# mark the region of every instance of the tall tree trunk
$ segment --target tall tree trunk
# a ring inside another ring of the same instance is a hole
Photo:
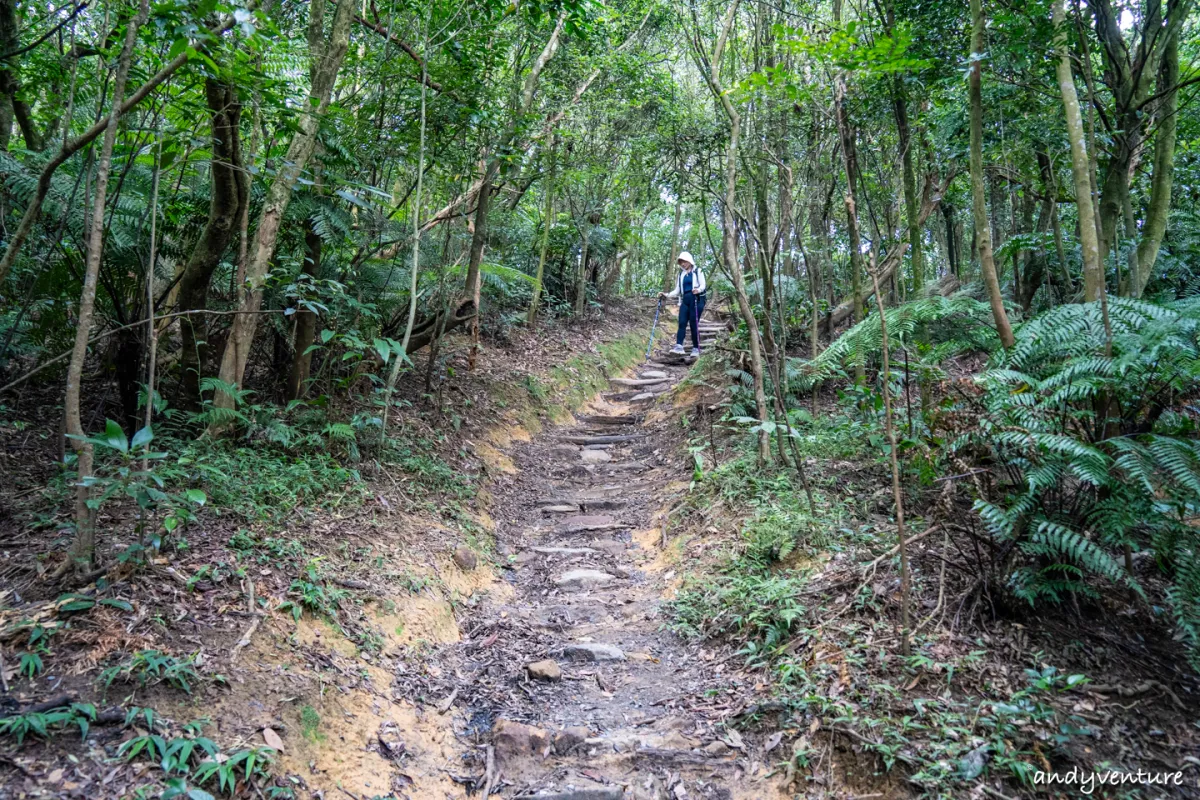
[[[301,114],[287,152],[263,203],[248,259],[245,286],[239,287],[241,293],[238,314],[234,315],[221,363],[219,377],[225,384],[241,386],[257,325],[257,315],[261,306],[264,282],[274,255],[280,226],[291,199],[293,188],[314,152],[320,120],[327,110],[340,67],[347,50],[354,3],[338,2],[328,38],[323,35],[325,0],[313,0],[310,6],[309,39],[311,59],[308,107]],[[229,408],[233,406],[233,397],[224,392],[217,392],[215,399],[216,406]]]
[[[117,64],[112,93],[112,109],[107,119],[97,171],[89,234],[87,256],[74,343],[67,374],[64,407],[67,433],[77,457],[75,511],[76,534],[69,563],[73,563],[77,576],[91,571],[95,556],[95,534],[93,513],[89,504],[94,452],[92,445],[85,438],[80,409],[82,372],[93,324],[95,301],[103,248],[106,194],[125,89],[138,31],[148,16],[149,0],[141,0],[137,13],[126,26],[126,36]]]
[[[235,85],[221,83],[210,77],[205,82],[206,101],[211,114],[210,206],[207,222],[188,259],[179,282],[177,310],[182,312],[205,309],[212,276],[233,237],[237,222],[248,205],[249,181],[243,166],[239,129],[240,123],[240,106]],[[201,314],[180,317],[182,385],[185,405],[195,408],[199,405],[201,371],[204,359],[207,324]]]
[[[843,166],[847,180],[847,189],[844,198],[847,220],[850,254],[852,315],[855,325],[864,319],[862,280],[862,252],[860,231],[857,213],[857,176],[858,172],[856,138],[856,131],[849,120],[846,106],[847,78],[845,70],[839,70],[835,78],[835,112],[841,147]],[[833,6],[835,26],[841,27],[842,0],[834,0]],[[861,382],[864,378],[864,366],[859,359],[856,363],[856,381]]]
[[[1173,175],[1173,160],[1176,141],[1178,100],[1176,87],[1179,79],[1178,33],[1165,42],[1158,83],[1159,91],[1165,91],[1157,115],[1159,121],[1154,153],[1151,193],[1141,240],[1137,248],[1138,280],[1133,293],[1137,297],[1141,296],[1151,276],[1162,240],[1165,234],[1170,210]]]
[[[992,251],[990,230],[985,197],[982,146],[982,129],[983,111],[981,89],[981,61],[984,50],[985,23],[980,0],[971,0],[972,24],[971,58],[969,69],[970,139],[970,168],[972,183],[973,207],[981,271],[1002,345],[1006,348],[1013,347],[1015,341],[1004,306]]]
[[[553,199],[557,145],[557,139],[552,135],[549,154],[549,162],[547,178],[545,185],[545,203],[543,221],[543,229],[540,246],[539,260],[534,282],[529,310],[527,314],[527,324],[531,326],[535,323],[541,294],[543,286],[544,271],[548,249],[549,237],[553,221]]]
[[[772,461],[769,434],[763,426],[770,418],[765,391],[763,357],[760,346],[758,325],[747,295],[741,266],[738,260],[738,231],[734,210],[737,199],[737,166],[741,118],[720,83],[720,64],[737,12],[740,0],[734,0],[727,9],[720,34],[710,59],[706,54],[699,35],[699,22],[693,7],[693,49],[711,92],[730,120],[730,136],[727,147],[725,192],[723,207],[722,257],[733,287],[740,314],[747,326],[751,369],[757,417],[761,425],[757,435],[759,464],[764,465]]]
[[[1064,0],[1054,0],[1053,17],[1057,37],[1056,42],[1057,59],[1056,72],[1065,112],[1067,133],[1070,145],[1078,215],[1080,240],[1083,260],[1084,302],[1098,301],[1104,291],[1104,279],[1092,199],[1087,150],[1084,137],[1083,123],[1066,41]]]
[[[286,397],[288,401],[299,399],[303,396],[305,386],[310,374],[312,355],[310,348],[315,342],[317,328],[318,316],[315,312],[301,307],[297,309],[296,314],[293,358],[286,388]],[[319,273],[322,255],[322,241],[309,218],[306,222],[304,233],[305,252],[301,273],[315,279]]]

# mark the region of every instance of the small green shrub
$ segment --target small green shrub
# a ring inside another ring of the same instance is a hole
[[[0,718],[0,736],[9,736],[15,738],[18,745],[23,744],[25,738],[31,734],[43,739],[48,739],[57,731],[74,726],[78,727],[83,738],[87,737],[91,722],[96,719],[96,709],[92,704],[72,703],[71,705],[53,709],[43,712],[33,712]]]
[[[136,682],[140,687],[164,682],[173,687],[190,694],[192,684],[199,681],[200,677],[193,664],[193,655],[181,659],[155,650],[139,650],[123,663],[106,669],[101,673],[100,680],[107,688],[118,679],[127,682]]]

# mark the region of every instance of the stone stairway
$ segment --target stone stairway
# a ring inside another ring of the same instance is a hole
[[[615,380],[593,414],[578,417],[573,428],[545,433],[516,455],[521,474],[503,494],[503,545],[512,548],[510,579],[517,595],[502,605],[481,610],[477,638],[502,644],[490,630],[503,634],[509,664],[501,671],[509,680],[493,680],[478,647],[460,672],[482,675],[474,703],[488,701],[490,766],[485,787],[494,796],[548,800],[684,800],[688,798],[759,798],[781,796],[745,778],[750,771],[765,772],[715,717],[698,709],[722,672],[696,656],[698,650],[663,629],[660,602],[672,574],[660,562],[655,493],[680,476],[671,470],[666,456],[677,448],[678,427],[661,418],[649,425],[644,412],[683,377],[695,358],[670,354],[668,339],[650,366]],[[726,330],[720,323],[703,324],[705,347],[716,343]]]

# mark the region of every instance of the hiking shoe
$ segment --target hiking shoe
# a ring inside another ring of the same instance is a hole
[[[681,355],[685,353],[684,347],[680,344],[676,344],[671,351],[672,354],[679,354]]]
[[[692,357],[696,357],[698,358],[701,354],[701,350],[698,348],[693,348],[691,351],[691,355]]]

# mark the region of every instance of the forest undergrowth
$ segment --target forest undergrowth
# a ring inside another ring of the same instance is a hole
[[[630,311],[617,306],[585,332],[554,325],[483,354],[474,373],[463,370],[446,396],[424,394],[416,379],[398,386],[411,411],[382,442],[354,423],[354,406],[238,407],[236,435],[220,439],[188,437],[199,416],[162,409],[146,469],[141,445],[112,421],[97,442],[97,521],[106,534],[98,560],[105,568],[83,585],[57,582],[51,567],[71,541],[67,513],[71,476],[10,469],[6,474],[4,588],[0,595],[0,638],[10,656],[3,665],[6,694],[0,722],[0,764],[33,796],[73,795],[138,797],[293,796],[387,772],[371,762],[347,771],[346,760],[383,758],[346,743],[346,736],[365,735],[341,720],[343,704],[377,704],[390,695],[392,673],[433,646],[458,637],[456,610],[495,589],[492,564],[501,562],[490,537],[488,475],[504,468],[499,447],[571,411],[644,353],[645,334]],[[10,409],[2,437],[40,451],[53,444],[34,395]],[[178,516],[177,522],[145,527],[141,502],[148,496]],[[449,364],[467,356],[450,344]],[[388,703],[394,717],[409,713]],[[278,736],[291,732],[287,751]]]
[[[680,635],[721,645],[769,688],[770,699],[747,703],[737,721],[748,729],[781,732],[778,768],[815,791],[841,782],[860,791],[938,797],[1038,793],[1047,773],[1119,771],[1169,773],[1195,787],[1200,687],[1195,674],[1195,535],[1190,523],[1199,496],[1192,430],[1196,384],[1194,304],[1109,303],[1111,333],[1106,333],[1098,305],[1061,307],[1018,327],[1016,348],[1000,352],[982,302],[938,297],[886,310],[893,352],[891,379],[908,525],[912,620],[907,653],[902,649],[901,589],[894,506],[890,491],[878,315],[869,318],[817,358],[796,364],[790,438],[778,421],[776,445],[802,459],[815,502],[810,507],[799,472],[782,459],[765,470],[740,420],[751,400],[734,352],[708,363],[696,383],[720,390],[706,399],[724,434],[695,435],[688,446],[695,468],[690,491],[672,514],[683,536],[722,541],[684,579],[670,603],[671,626]],[[1108,403],[1108,423],[1099,423],[1097,397]],[[854,382],[855,362],[867,365],[867,380]]]

